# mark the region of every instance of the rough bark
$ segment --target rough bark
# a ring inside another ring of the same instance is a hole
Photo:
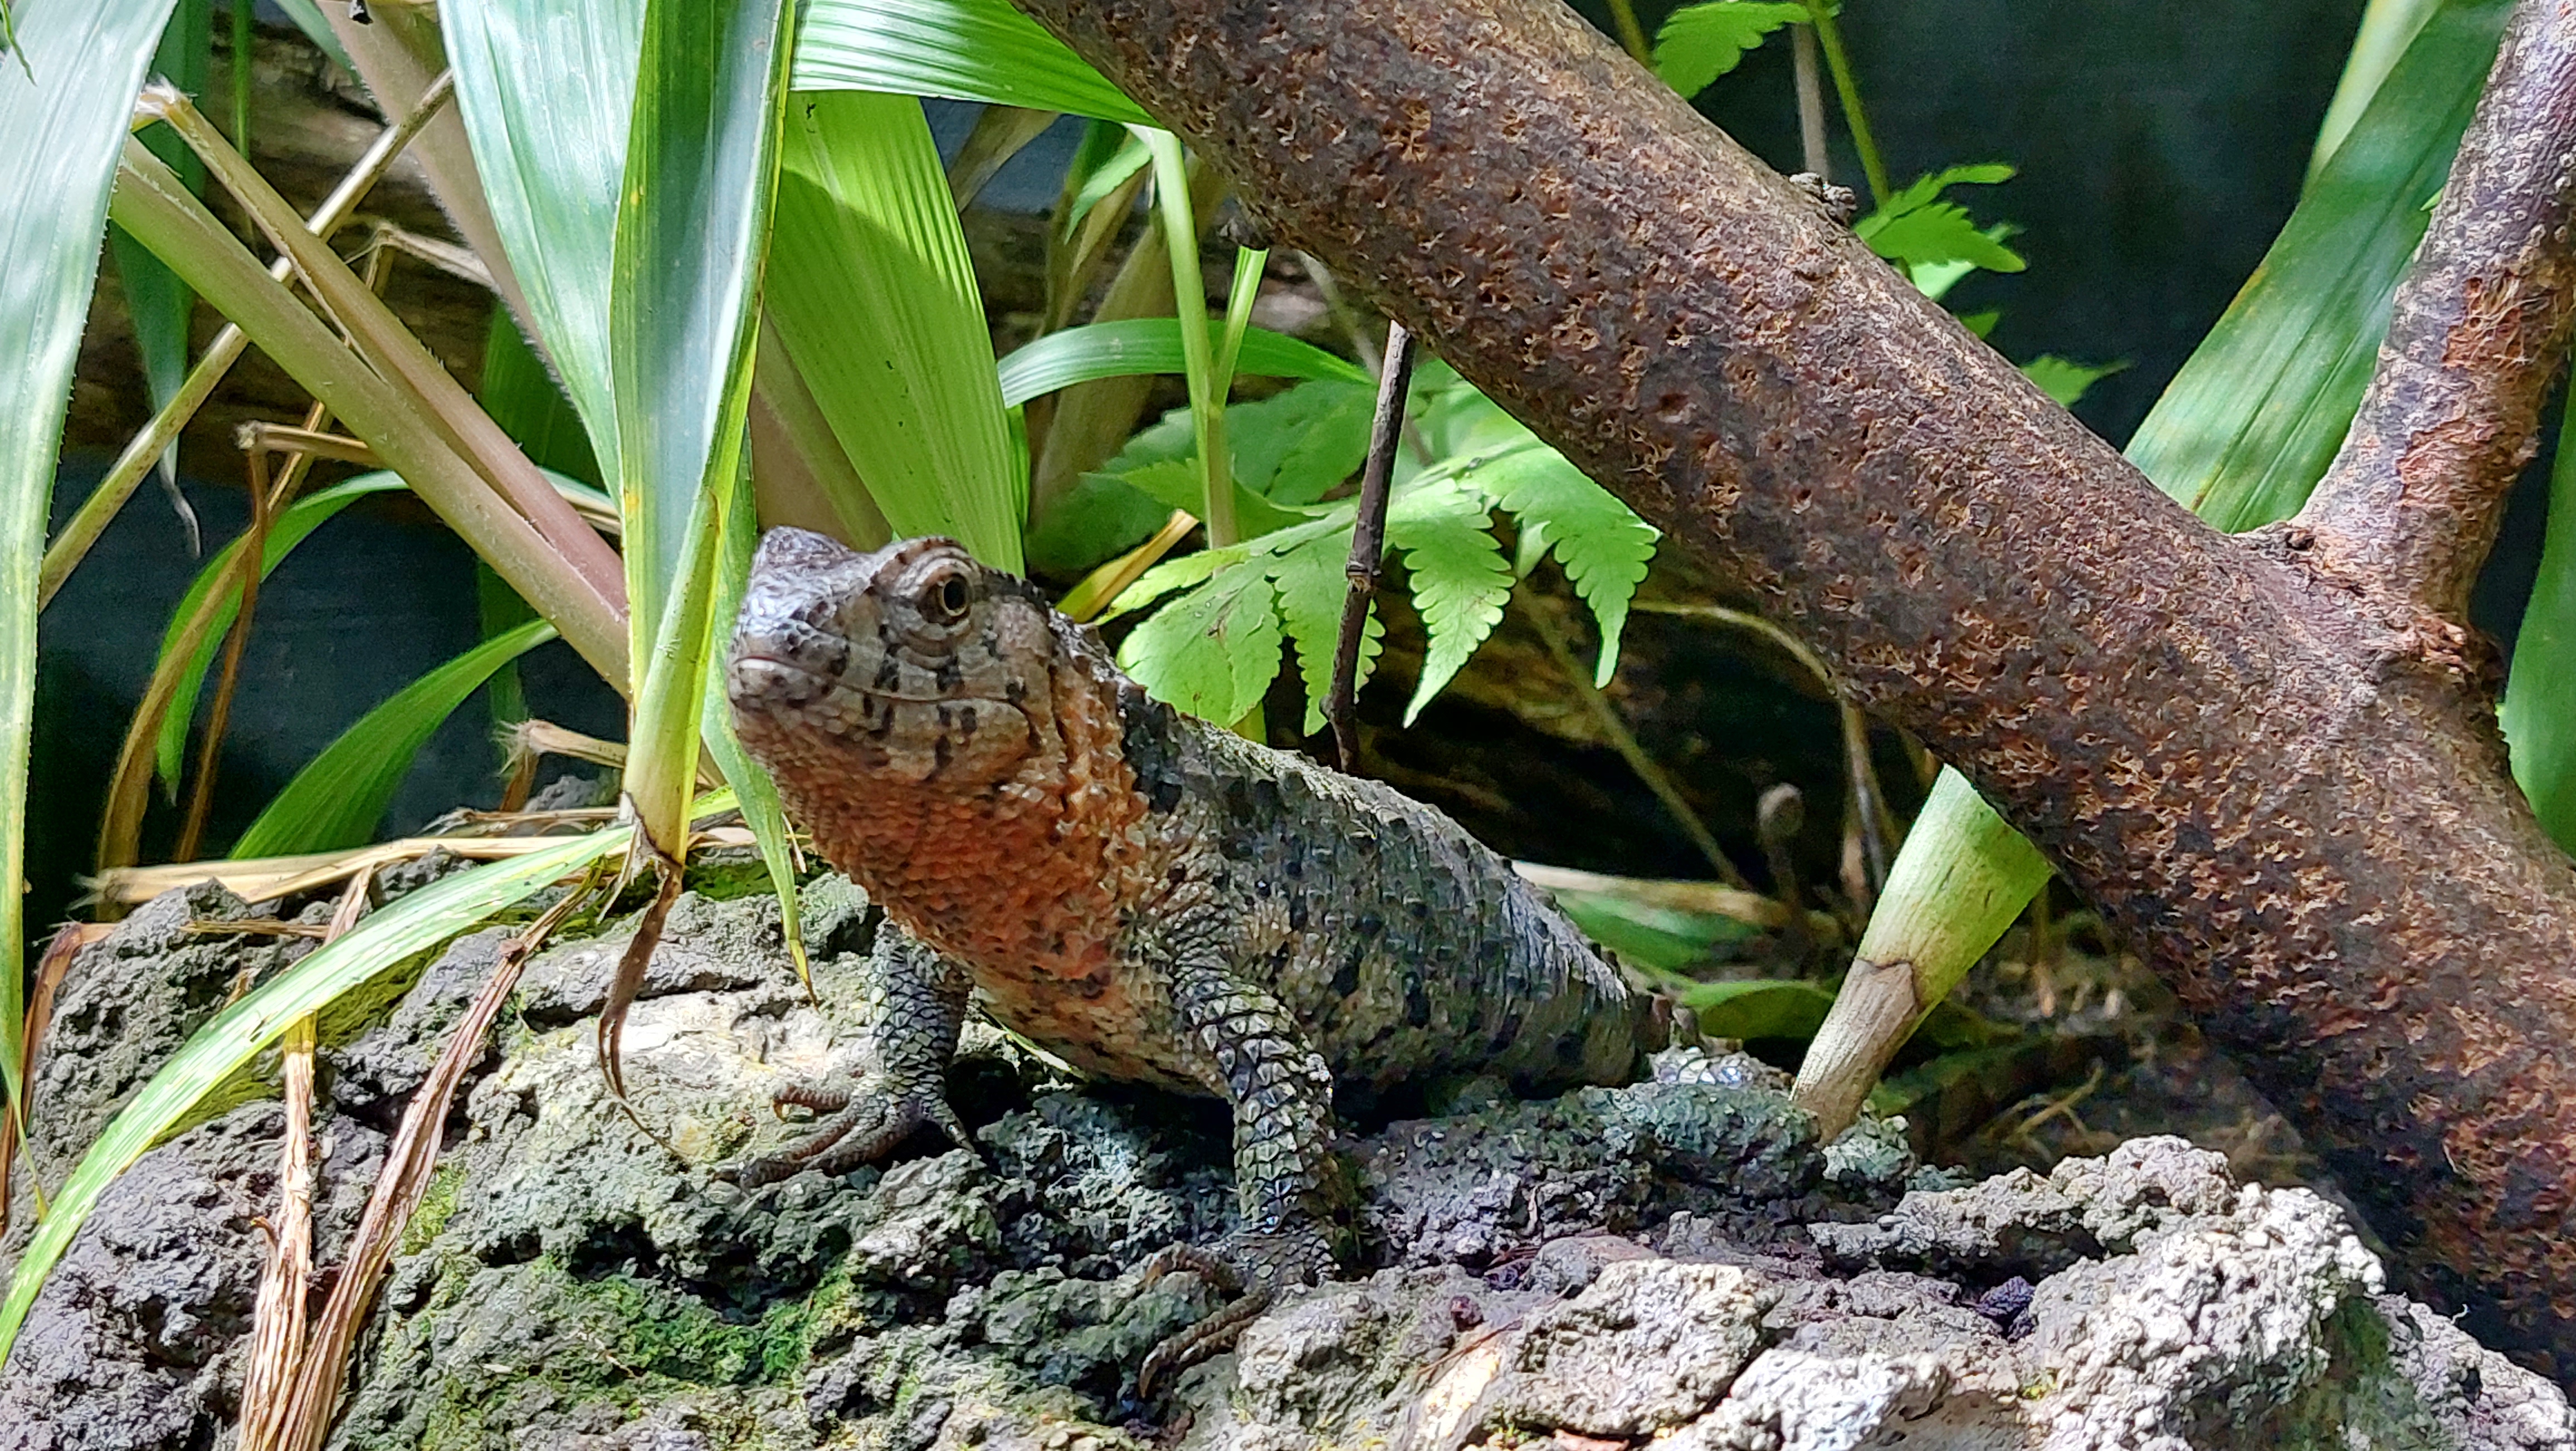
[[[1347,0],[1021,0],[1022,4],[1233,177],[1247,205],[1283,242],[1311,251],[1683,546],[1759,594],[1772,616],[1824,655],[1853,696],[1960,767],[2121,928],[2340,1170],[2428,1290],[2511,1342],[2576,1362],[2576,1000],[2576,869],[2542,834],[2507,778],[2480,672],[2459,638],[2400,589],[2317,563],[2311,532],[2228,539],[2199,524],[1772,172],[1559,6],[1502,0],[1386,7]],[[2516,31],[2564,25],[2552,3],[2526,13]]]
[[[2538,419],[2566,344],[2576,265],[2568,233],[2576,202],[2576,4],[2524,5],[2504,39],[2498,60],[2415,263],[2396,297],[2374,378],[2342,450],[2297,522],[2313,530],[2317,551],[2350,571],[2367,573],[2448,622],[2464,626],[2471,587],[2497,533],[2509,487],[2534,449]]]

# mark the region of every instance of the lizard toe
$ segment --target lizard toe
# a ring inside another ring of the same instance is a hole
[[[796,1088],[782,1089],[774,1098],[775,1105],[836,1108],[808,1135],[768,1155],[746,1159],[718,1170],[716,1177],[751,1191],[810,1169],[828,1175],[839,1175],[884,1158],[922,1126],[936,1126],[954,1143],[982,1157],[982,1153],[941,1093],[933,1087],[894,1084],[879,1080],[850,1093]]]
[[[1138,1368],[1137,1397],[1148,1400],[1155,1387],[1192,1365],[1231,1348],[1244,1328],[1288,1292],[1331,1279],[1338,1265],[1325,1234],[1313,1224],[1235,1230],[1213,1245],[1174,1244],[1149,1257],[1141,1267],[1146,1284],[1185,1269],[1199,1274],[1218,1290],[1235,1297],[1215,1313],[1169,1336],[1155,1346]]]

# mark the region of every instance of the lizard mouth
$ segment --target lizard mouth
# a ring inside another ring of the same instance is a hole
[[[838,676],[772,653],[746,649],[736,654],[730,668],[733,684],[731,693],[736,702],[782,695],[804,700],[823,693],[842,693],[874,699],[924,705],[953,704],[1010,704],[1004,697],[955,692],[912,693],[852,684]]]

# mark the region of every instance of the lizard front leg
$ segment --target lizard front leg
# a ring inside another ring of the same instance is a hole
[[[830,1114],[812,1134],[771,1155],[746,1161],[719,1172],[748,1191],[809,1168],[836,1175],[881,1158],[922,1125],[936,1125],[955,1143],[973,1153],[977,1148],[946,1099],[945,1071],[954,1053],[973,987],[969,971],[887,922],[878,931],[865,985],[873,1014],[869,1032],[877,1068],[849,1091],[791,1087],[775,1096],[780,1105],[794,1104]]]
[[[1194,1269],[1242,1296],[1225,1310],[1159,1344],[1139,1369],[1138,1394],[1147,1396],[1158,1379],[1222,1349],[1285,1289],[1327,1279],[1336,1265],[1326,1230],[1333,1194],[1331,1079],[1329,1069],[1278,998],[1229,971],[1214,931],[1191,932],[1187,921],[1177,924],[1183,945],[1169,959],[1177,1025],[1215,1087],[1232,1105],[1239,1226],[1216,1248],[1175,1245],[1147,1262],[1148,1278],[1179,1269]]]

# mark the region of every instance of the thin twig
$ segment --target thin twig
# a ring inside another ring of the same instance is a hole
[[[1793,25],[1793,76],[1802,147],[1803,169],[1827,184],[1831,181],[1830,160],[1823,105],[1817,40],[1812,25],[1802,24]]]
[[[1793,965],[1803,969],[1815,956],[1817,942],[1806,930],[1803,889],[1795,858],[1795,840],[1805,826],[1803,795],[1795,785],[1783,782],[1765,790],[1757,802],[1757,831],[1776,895],[1788,908],[1781,946]]]
[[[1653,63],[1651,47],[1634,8],[1633,0],[1607,0],[1616,35],[1624,50],[1641,65],[1651,68]]]
[[[1340,770],[1356,771],[1359,749],[1355,711],[1356,684],[1367,619],[1382,571],[1386,519],[1394,458],[1414,361],[1413,337],[1400,323],[1389,323],[1369,446],[1356,507],[1352,545],[1346,566],[1348,585],[1324,713],[1330,721]]]
[[[1889,178],[1864,114],[1857,86],[1829,0],[1806,0],[1811,26],[1823,50],[1825,61],[1834,81],[1847,126],[1860,161],[1873,205],[1883,204],[1891,194]]]
[[[5,1234],[9,1225],[10,1175],[17,1143],[25,1136],[41,1044],[49,1027],[53,1001],[64,975],[82,948],[102,938],[109,929],[103,925],[73,923],[62,926],[50,939],[37,964],[34,989],[27,1001],[18,1067],[21,1098],[11,1101],[0,1115],[0,1234]],[[47,1199],[41,1179],[34,1175],[31,1157],[29,1187],[40,1218],[47,1212]]]
[[[1524,600],[1525,612],[1575,694],[1617,753],[1684,831],[1721,880],[1734,887],[1751,892],[1750,880],[1730,859],[1668,774],[1648,755],[1610,701],[1592,682],[1591,672],[1576,659],[1562,629],[1550,613],[1551,606],[1518,589],[1514,597]]]

